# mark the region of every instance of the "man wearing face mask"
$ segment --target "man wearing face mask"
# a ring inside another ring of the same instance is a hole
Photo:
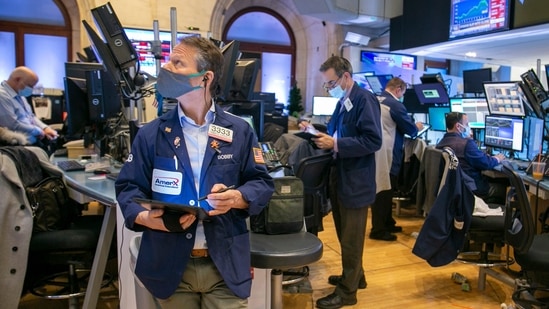
[[[396,225],[396,221],[392,218],[392,199],[394,190],[397,185],[397,177],[399,173],[402,162],[404,138],[404,133],[414,138],[423,127],[423,123],[420,122],[414,123],[413,119],[408,114],[405,106],[400,101],[407,89],[407,84],[400,77],[395,77],[388,82],[384,90],[378,98],[381,104],[381,110],[383,130],[384,156],[388,157],[390,169],[389,171],[378,169],[376,173],[389,173],[389,177],[391,185],[391,189],[378,192],[376,196],[376,200],[371,209],[372,215],[372,228],[369,237],[373,239],[387,241],[393,241],[398,238],[392,233],[402,232],[402,227]]]
[[[505,201],[505,193],[506,185],[501,183],[492,183],[488,177],[481,174],[482,170],[489,170],[493,168],[504,160],[505,156],[501,153],[494,156],[489,155],[479,149],[476,142],[470,137],[471,132],[467,115],[459,112],[451,112],[446,115],[446,124],[447,132],[435,147],[439,149],[446,147],[451,147],[458,158],[463,171],[473,179],[477,188],[474,194],[482,198],[488,203],[498,203],[503,204]]]
[[[33,114],[31,107],[25,98],[32,95],[33,87],[37,84],[38,80],[37,74],[27,67],[21,66],[14,69],[7,80],[3,81],[0,85],[0,126],[18,132],[25,134],[30,144],[45,147],[42,141],[43,139],[50,140],[54,139],[58,136],[57,132],[49,127]]]
[[[368,208],[375,200],[376,188],[376,169],[375,154],[382,144],[380,105],[374,94],[362,88],[352,80],[353,68],[348,60],[338,56],[332,56],[321,65],[320,70],[322,76],[324,89],[333,97],[340,98],[327,126],[328,134],[318,133],[318,138],[312,138],[318,148],[333,150],[335,159],[329,178],[329,194],[332,207],[332,213],[341,250],[342,273],[328,277],[328,282],[336,287],[333,293],[317,300],[316,304],[317,308],[339,308],[357,303],[357,290],[366,288],[366,283],[362,260],[366,228]]]
[[[157,89],[163,96],[177,99],[179,106],[142,127],[135,137],[130,154],[115,183],[118,202],[128,228],[143,233],[135,274],[151,293],[158,308],[246,308],[252,284],[249,235],[245,219],[250,215],[259,214],[269,200],[274,189],[273,181],[267,172],[255,133],[247,122],[219,108],[215,103],[223,66],[223,57],[219,49],[205,38],[190,37],[182,40],[172,51],[169,61],[158,74]],[[135,202],[133,198],[145,198],[200,207],[208,212],[209,218],[200,221],[192,214],[176,214],[157,209],[150,210]]]

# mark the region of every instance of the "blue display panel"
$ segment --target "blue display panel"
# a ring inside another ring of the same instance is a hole
[[[484,34],[497,31],[505,30],[509,30],[510,10],[509,0],[451,0],[450,13],[450,24],[449,39],[453,39]]]

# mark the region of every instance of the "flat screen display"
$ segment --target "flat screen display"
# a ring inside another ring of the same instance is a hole
[[[315,96],[313,97],[312,108],[312,112],[314,116],[331,116],[333,113],[339,100],[338,98],[330,97],[319,96]]]
[[[485,128],[485,117],[490,114],[487,103],[486,98],[450,98],[450,107],[452,112],[459,112],[464,113],[467,115],[469,122],[469,126],[474,129],[481,128]]]
[[[394,76],[390,74],[386,74],[384,75],[365,76],[365,78],[368,84],[371,91],[376,94],[381,94],[384,90],[386,86],[386,85],[393,77]]]
[[[449,39],[455,39],[465,37],[480,35],[497,31],[508,30],[510,22],[510,0],[451,0],[450,13],[450,24]]]
[[[483,93],[483,83],[486,82],[492,81],[492,72],[491,68],[480,68],[482,69],[468,70],[463,70],[463,92],[473,94]]]
[[[416,57],[411,55],[370,51],[363,50],[361,53],[361,67],[367,71],[371,71],[383,73],[387,73],[391,68],[396,67],[403,69],[415,70],[417,64]]]
[[[523,118],[490,115],[485,118],[486,125],[485,130],[485,137],[484,142],[485,146],[493,147],[517,151],[522,151],[523,140],[524,122]]]
[[[429,84],[418,84],[414,85],[414,89],[416,93],[421,104],[446,104],[450,101],[446,90],[443,84],[439,83],[431,83]]]
[[[131,42],[137,53],[141,71],[145,72],[153,76],[157,76],[156,60],[153,49],[154,34],[153,30],[129,28],[125,28],[124,30],[128,38]],[[168,31],[159,31],[159,38],[161,46],[161,55],[160,62],[162,67],[169,59],[169,55],[171,50],[171,33]],[[177,41],[189,36],[200,36],[199,34],[191,33],[180,33],[177,34]]]
[[[492,82],[484,83],[484,91],[490,113],[496,115],[521,116],[525,116],[525,106],[526,98],[519,82],[513,81],[508,82]]]
[[[446,124],[445,120],[446,118],[446,114],[450,112],[450,108],[448,107],[429,107],[428,109],[429,123],[431,127],[430,129],[434,131],[440,131],[445,132],[446,130]]]

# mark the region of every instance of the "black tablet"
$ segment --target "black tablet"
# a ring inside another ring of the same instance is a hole
[[[139,198],[134,198],[133,200],[138,203],[142,206],[149,210],[154,209],[164,209],[165,211],[169,211],[183,214],[190,213],[196,216],[200,220],[206,220],[209,218],[208,214],[205,209],[197,206],[192,206],[183,204],[179,204],[155,200]]]
[[[313,148],[318,149],[318,148],[312,139],[312,138],[316,138],[317,136],[311,133],[302,131],[303,132],[299,132],[295,133],[295,135],[308,141],[313,147]]]

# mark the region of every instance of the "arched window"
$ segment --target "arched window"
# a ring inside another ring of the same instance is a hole
[[[11,71],[17,66],[27,66],[36,72],[40,78],[40,84],[49,88],[63,88],[64,64],[68,60],[71,53],[71,30],[68,13],[59,0],[20,0],[16,1],[0,0],[0,42],[0,79],[6,79]]]
[[[255,90],[265,92],[273,92],[279,102],[287,102],[289,91],[294,81],[295,71],[295,39],[292,31],[285,19],[277,13],[269,9],[261,7],[250,7],[235,14],[227,24],[224,30],[223,37],[223,41],[240,40],[240,48],[242,52],[242,58],[260,58],[262,66],[260,75],[256,84]]]

